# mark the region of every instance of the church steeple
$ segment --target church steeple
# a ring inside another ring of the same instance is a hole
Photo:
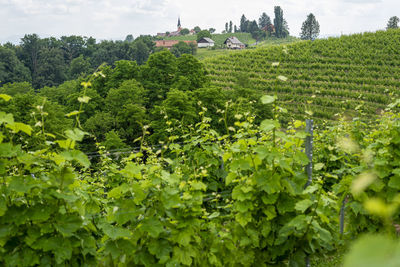
[[[181,28],[180,16],[179,18],[178,16],[178,22],[177,27],[179,31]]]

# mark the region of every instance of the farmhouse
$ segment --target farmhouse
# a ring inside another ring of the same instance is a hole
[[[232,49],[244,49],[246,45],[241,42],[235,37],[230,37],[226,39],[224,43],[227,47],[227,48]]]
[[[198,48],[211,47],[212,47],[216,44],[215,43],[212,39],[205,37],[201,39],[198,42]]]
[[[171,49],[173,45],[177,44],[181,41],[175,40],[156,40],[155,43],[156,47],[164,47],[168,49]],[[195,41],[182,41],[190,45],[192,42],[195,45],[197,45],[197,42]]]

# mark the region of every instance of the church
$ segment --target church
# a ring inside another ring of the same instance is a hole
[[[182,28],[181,24],[180,17],[178,17],[177,30],[175,31],[164,33],[157,33],[157,36],[160,37],[168,37],[181,36],[181,32]],[[190,36],[195,34],[195,31],[193,29],[189,31]]]

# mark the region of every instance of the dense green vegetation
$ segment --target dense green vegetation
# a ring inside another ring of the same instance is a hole
[[[317,265],[326,256],[333,265],[362,266],[365,262],[379,266],[396,266],[400,217],[400,131],[399,100],[395,100],[398,83],[397,54],[399,31],[371,33],[235,53],[205,61],[205,66],[190,54],[176,58],[169,50],[151,54],[146,63],[139,65],[134,61],[120,60],[111,65],[102,65],[94,74],[54,86],[34,90],[28,82],[7,83],[0,87],[0,265],[11,266],[251,266],[304,266],[307,258]],[[305,140],[310,137],[303,121],[295,118],[316,118],[312,162],[305,153]],[[362,233],[381,233],[376,236],[368,236],[357,242],[344,259],[333,256],[338,249],[339,255],[347,254],[347,244]],[[323,121],[326,103],[332,103],[337,114],[335,123]],[[339,232],[339,211],[344,202],[346,206],[344,233]],[[342,93],[347,102],[342,108],[333,97]],[[312,167],[312,182],[308,184],[306,166]],[[348,95],[354,86],[358,96]],[[329,89],[329,84],[340,85],[338,89]],[[350,90],[337,90],[348,83]],[[305,110],[291,108],[302,104]]]
[[[398,188],[400,122],[398,113],[385,113],[376,124],[365,124],[358,120],[345,121],[324,131],[315,131],[314,173],[312,183],[304,189],[307,179],[303,168],[310,162],[304,152],[304,123],[293,120],[285,130],[281,130],[279,118],[286,115],[284,110],[276,105],[274,96],[263,96],[260,101],[265,105],[273,105],[273,119],[263,120],[260,125],[254,123],[254,115],[236,113],[234,126],[227,128],[226,134],[221,135],[211,128],[211,120],[205,107],[199,114],[203,120],[191,127],[182,127],[177,134],[172,121],[166,119],[168,137],[162,146],[148,147],[144,133],[140,148],[117,160],[113,159],[99,147],[100,162],[92,163],[76,146],[88,133],[76,128],[65,130],[63,136],[58,138],[42,127],[48,114],[41,112],[34,126],[15,121],[12,113],[0,112],[1,133],[0,146],[0,157],[2,181],[0,185],[0,263],[7,266],[59,265],[78,266],[132,266],[190,266],[258,266],[277,265],[304,266],[307,255],[323,254],[333,250],[340,244],[338,221],[339,206],[346,197],[350,217],[345,228],[345,236],[352,237],[363,231],[377,232],[385,227],[388,233],[395,233],[399,215]],[[344,266],[353,266],[364,259],[365,245],[348,258]],[[83,95],[77,99],[85,108],[91,104],[86,94],[91,86],[85,82]],[[13,98],[1,94],[1,105]],[[35,140],[39,148],[33,149],[26,145]],[[69,114],[79,120],[79,113]],[[389,108],[397,108],[399,100]],[[381,236],[380,243],[389,244]]]
[[[81,76],[85,76],[91,73],[104,63],[112,65],[115,61],[122,60],[135,60],[139,65],[143,64],[154,50],[153,36],[141,36],[135,39],[132,38],[125,41],[109,41],[105,40],[98,42],[92,37],[72,36],[63,36],[60,38],[41,38],[35,34],[30,34],[23,37],[19,45],[15,45],[8,43],[0,47],[0,85],[12,82],[30,82],[35,90],[47,86],[54,86],[63,83],[64,81],[76,79]]]
[[[87,153],[96,153],[97,149],[95,145],[98,141],[105,146],[107,150],[111,150],[137,147],[140,143],[140,137],[148,130],[149,142],[156,144],[161,141],[165,141],[167,135],[165,122],[165,118],[169,118],[175,124],[185,126],[192,125],[202,120],[198,114],[203,106],[213,113],[213,128],[221,133],[225,131],[225,124],[230,126],[234,123],[232,111],[227,114],[225,122],[218,120],[226,108],[224,103],[232,99],[230,106],[233,111],[246,110],[257,115],[257,122],[266,117],[270,117],[270,109],[261,105],[258,100],[261,94],[246,87],[246,78],[238,82],[236,93],[223,92],[209,85],[209,80],[203,64],[191,55],[184,54],[177,59],[168,49],[160,52],[152,54],[144,65],[138,66],[135,61],[122,60],[114,62],[114,66],[106,65],[101,66],[95,76],[91,76],[63,83],[59,86],[45,87],[35,91],[28,82],[10,83],[0,87],[0,92],[14,97],[0,109],[9,112],[15,112],[15,119],[26,123],[34,122],[39,112],[46,112],[51,114],[42,126],[45,130],[61,136],[64,130],[73,125],[80,126],[86,131],[90,133],[81,144],[81,149]],[[75,100],[84,94],[87,96],[83,102],[90,101],[84,111],[80,111],[81,104]],[[79,112],[79,121],[74,121],[63,114],[75,114]],[[89,81],[92,86],[86,89],[80,83]],[[37,106],[42,106],[42,111],[37,111]]]
[[[249,82],[249,87],[257,91],[271,94],[277,93],[281,105],[287,109],[289,113],[301,118],[308,112],[312,112],[314,118],[331,120],[335,119],[335,115],[345,111],[352,115],[357,108],[363,108],[372,118],[381,112],[397,93],[400,84],[399,77],[399,70],[400,60],[397,52],[400,48],[399,40],[400,30],[391,30],[374,33],[366,33],[314,41],[300,42],[290,45],[271,47],[229,54],[223,56],[207,59],[204,62],[210,74],[212,85],[225,90],[232,90],[239,76],[247,75]],[[283,75],[283,81],[276,78]]]

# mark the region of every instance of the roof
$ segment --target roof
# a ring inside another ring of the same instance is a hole
[[[178,31],[170,32],[168,36],[179,36],[180,35],[180,31],[178,28]]]
[[[245,45],[235,37],[233,36],[234,37],[230,37],[225,40],[224,44],[225,44],[229,41],[233,44],[241,45]]]
[[[199,43],[215,43],[213,40],[207,37],[204,37],[197,42]]]
[[[155,40],[156,46],[157,47],[172,47],[174,45],[179,43],[181,41],[175,40],[157,40],[156,42]],[[192,43],[196,44],[196,41],[182,41],[188,44]]]

